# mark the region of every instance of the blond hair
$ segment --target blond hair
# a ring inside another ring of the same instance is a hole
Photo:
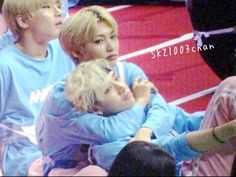
[[[82,46],[88,42],[93,40],[95,32],[96,32],[96,25],[100,22],[102,22],[106,24],[110,27],[116,32],[118,32],[117,22],[116,21],[108,11],[104,8],[100,6],[91,6],[83,8],[80,10],[75,14],[70,16],[64,23],[60,33],[59,38],[61,44],[64,50],[73,58],[76,63],[79,63],[79,58],[77,58],[72,54],[76,53],[77,54],[81,54]]]
[[[98,60],[93,60],[85,62],[84,62],[76,67],[74,71],[69,75],[66,81],[65,90],[65,94],[67,99],[72,102],[77,109],[81,111],[91,111],[96,102],[96,92],[94,91],[102,91],[103,86],[106,84],[106,77],[109,71],[112,71],[112,67],[108,61],[104,59],[96,59]]]
[[[46,3],[51,2],[51,0],[4,0],[2,11],[2,13],[6,22],[8,26],[12,32],[15,38],[18,38],[22,33],[22,28],[18,25],[17,18],[18,15],[23,15],[23,16],[31,18],[32,17],[32,13],[39,9]],[[58,0],[59,3],[62,4],[62,0]]]

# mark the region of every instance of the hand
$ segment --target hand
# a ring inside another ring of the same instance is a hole
[[[149,142],[150,143],[151,141],[152,131],[153,133],[152,129],[144,127],[141,128],[137,131],[135,135],[130,141],[130,142],[139,141]]]
[[[148,103],[150,99],[151,92],[152,90],[157,91],[156,86],[155,88],[154,84],[147,80],[143,80],[142,82],[140,77],[137,77],[134,81],[132,85],[132,92],[137,103],[141,104],[141,105],[144,109]]]

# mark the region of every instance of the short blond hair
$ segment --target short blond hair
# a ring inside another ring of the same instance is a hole
[[[82,46],[88,42],[93,40],[95,32],[96,32],[96,26],[99,22],[103,22],[113,29],[116,32],[118,32],[118,28],[116,20],[112,17],[112,16],[104,7],[95,5],[93,6],[85,7],[80,10],[75,14],[71,15],[64,23],[61,30],[59,37],[60,42],[63,48],[66,52],[68,54],[73,58],[76,63],[79,63],[79,58],[74,57],[73,53],[77,54],[81,53],[82,47]]]
[[[18,25],[17,20],[17,16],[19,15],[23,15],[30,18],[32,17],[32,13],[39,9],[43,6],[43,4],[50,2],[52,0],[4,0],[2,11],[3,16],[8,26],[12,32],[15,38],[18,38],[22,33],[22,28]],[[58,0],[59,3],[62,4],[62,0]]]
[[[67,77],[65,88],[65,94],[67,99],[72,102],[77,109],[81,111],[91,111],[96,102],[96,92],[94,91],[101,91],[104,85],[107,83],[106,78],[107,74],[111,71],[112,71],[112,67],[111,65],[107,60],[103,59],[96,59],[98,60],[93,60],[85,62],[84,62],[76,67],[74,71]]]

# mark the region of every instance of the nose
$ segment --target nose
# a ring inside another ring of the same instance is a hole
[[[107,52],[112,52],[114,49],[115,44],[114,41],[113,41],[110,39],[108,39],[107,42],[107,47],[106,45]]]
[[[125,92],[126,88],[124,84],[123,84],[119,81],[114,81],[113,83],[115,88],[120,96],[122,94]]]
[[[54,8],[56,16],[57,16],[61,17],[62,15],[62,9],[59,7],[55,5]]]

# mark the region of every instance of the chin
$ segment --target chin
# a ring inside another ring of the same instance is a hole
[[[130,109],[134,106],[135,103],[131,102],[132,103],[128,103],[125,107],[124,105],[123,111]]]
[[[51,36],[49,40],[50,42],[50,40],[54,40],[58,38],[58,36],[54,35],[55,36]]]
[[[115,66],[117,62],[117,60],[114,60],[110,61],[111,66],[114,67],[115,67]]]

